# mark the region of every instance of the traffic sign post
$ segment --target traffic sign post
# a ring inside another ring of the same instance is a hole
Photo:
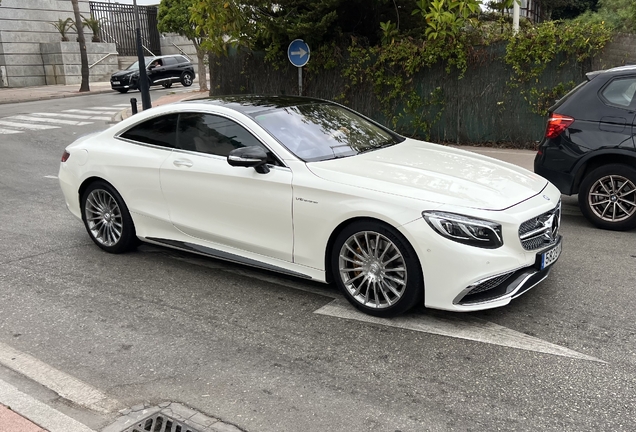
[[[298,75],[299,95],[302,96],[302,67],[306,65],[309,60],[310,56],[310,50],[308,46],[304,41],[300,39],[296,39],[290,43],[287,53],[288,54],[288,58],[292,64],[298,68]]]

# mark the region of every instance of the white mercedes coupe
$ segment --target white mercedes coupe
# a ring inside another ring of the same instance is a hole
[[[58,178],[70,212],[82,220],[91,239],[106,252],[121,253],[136,247],[142,241],[323,282],[335,282],[349,301],[360,310],[376,316],[394,316],[417,305],[453,311],[472,311],[503,306],[544,280],[561,253],[559,190],[545,179],[520,167],[468,152],[403,137],[348,108],[329,101],[296,97],[233,96],[185,101],[146,110],[102,132],[80,138],[64,150]]]

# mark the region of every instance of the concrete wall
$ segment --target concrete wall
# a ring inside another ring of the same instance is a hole
[[[197,64],[196,50],[192,42],[186,38],[175,34],[161,34],[161,51],[162,55],[183,54],[178,48],[180,48],[189,57],[193,64]]]
[[[615,37],[613,41],[608,44],[600,55],[595,58],[593,63],[594,69],[605,69],[630,64],[636,64],[636,35],[632,34],[623,34]]]
[[[81,60],[79,46],[78,42],[53,42],[40,44],[41,54],[45,72],[45,80],[47,85],[58,84],[81,84]],[[92,65],[100,60],[102,60],[90,69],[90,81],[103,81],[108,79],[114,70],[118,70],[118,59],[116,52],[116,47],[114,43],[87,43],[88,65]],[[104,60],[105,53],[115,53],[115,55],[107,56]]]
[[[51,84],[50,80],[59,72],[46,66],[56,64],[72,65],[75,59],[57,63],[45,60],[45,55],[60,54],[71,51],[49,52],[42,52],[41,47],[47,44],[61,41],[61,36],[51,23],[74,17],[72,5],[69,0],[3,0],[0,9],[0,72],[0,86],[19,87]],[[90,64],[109,52],[116,52],[109,44],[95,44],[90,41],[92,36],[90,29],[84,28]],[[80,11],[85,17],[90,15],[89,0],[79,0]],[[97,79],[102,79],[107,73],[104,67],[90,74]],[[77,54],[79,57],[79,46],[76,41],[76,33],[71,30],[67,36],[77,48]],[[74,84],[74,69],[69,67],[69,80]],[[72,50],[70,46],[64,50]],[[117,70],[116,65],[111,71]]]

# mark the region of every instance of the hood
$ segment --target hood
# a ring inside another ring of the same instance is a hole
[[[526,200],[542,191],[547,184],[547,180],[527,170],[508,163],[466,151],[410,139],[397,145],[346,158],[310,163],[306,165],[317,176],[326,180],[377,191],[435,203],[486,210],[502,210]]]
[[[119,71],[112,74],[112,78],[116,78],[125,76],[140,72],[137,70],[121,70],[123,71]]]

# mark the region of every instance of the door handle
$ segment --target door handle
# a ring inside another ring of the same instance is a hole
[[[178,159],[173,161],[173,164],[178,167],[188,167],[188,168],[193,166],[193,162],[189,160],[185,159]]]

